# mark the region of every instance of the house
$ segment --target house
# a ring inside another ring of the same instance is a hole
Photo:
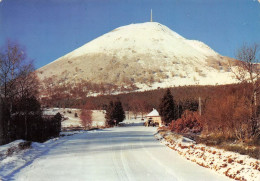
[[[157,110],[156,109],[152,109],[154,110],[145,116],[146,120],[145,125],[148,126],[156,126],[158,125],[159,127],[162,126],[162,121],[160,116]]]
[[[46,108],[42,110],[42,117],[45,118],[51,119],[52,118],[58,113],[58,109],[52,108],[54,109],[46,109]]]

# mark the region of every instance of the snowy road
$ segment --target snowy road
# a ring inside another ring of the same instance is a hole
[[[162,144],[154,138],[153,134],[156,128],[150,128],[139,126],[133,126],[131,127],[112,128],[99,131],[92,131],[61,138],[58,144],[43,154],[12,176],[13,180],[25,181],[50,180],[61,181],[70,180],[114,180],[138,180],[142,181],[147,180],[186,180],[191,181],[200,180],[198,181],[207,180],[213,181],[228,180],[226,177],[219,175],[208,169],[199,166],[192,162],[186,160],[180,156],[174,151]]]

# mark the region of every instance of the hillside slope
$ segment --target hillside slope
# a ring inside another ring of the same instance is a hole
[[[159,87],[163,87],[183,85],[209,85],[234,83],[234,81],[227,67],[227,58],[220,55],[213,50],[208,46],[202,42],[194,40],[188,40],[161,24],[154,22],[146,22],[148,23],[134,24],[120,27],[110,32],[99,37],[38,70],[40,79],[44,79],[50,77],[55,77],[55,80],[63,80],[63,82],[79,82],[83,80],[98,83],[108,83],[122,86],[125,85],[133,84],[142,89],[150,89]]]

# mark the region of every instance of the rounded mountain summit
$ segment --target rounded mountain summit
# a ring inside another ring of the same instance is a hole
[[[236,82],[229,70],[227,64],[228,57],[221,56],[204,43],[196,40],[188,40],[183,37],[162,24],[155,22],[145,22],[147,23],[133,24],[120,27],[93,40],[73,51],[65,55],[37,70],[40,79],[53,78],[53,81],[74,82],[79,82],[83,80],[99,84],[99,83],[112,84],[120,86],[134,85],[141,89],[153,89],[159,87],[168,87],[182,85],[205,85],[226,84]]]

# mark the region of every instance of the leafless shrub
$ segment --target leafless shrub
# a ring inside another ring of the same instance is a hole
[[[244,44],[242,47],[237,50],[236,55],[237,60],[233,62],[229,61],[229,66],[231,71],[232,71],[236,78],[238,80],[242,83],[249,83],[251,86],[251,91],[250,100],[251,104],[249,106],[251,110],[250,120],[250,124],[252,128],[251,136],[258,136],[260,135],[258,119],[257,110],[258,105],[257,104],[257,96],[259,95],[260,91],[260,79],[259,75],[260,75],[259,53],[259,46],[256,44],[250,45]]]
[[[129,101],[129,109],[132,110],[133,113],[136,120],[138,114],[141,113],[143,119],[144,114],[148,112],[149,109],[147,105],[146,101],[139,99],[133,99]]]
[[[92,120],[93,122],[92,115],[93,111],[91,110],[90,109],[91,105],[90,104],[86,104],[82,109],[81,112],[80,117],[82,125],[86,131],[86,129],[90,129],[92,126]]]
[[[178,133],[198,133],[202,131],[202,124],[201,117],[198,112],[194,112],[186,110],[182,115],[181,118],[180,118],[176,120],[177,121],[173,120],[170,126],[170,129]]]
[[[248,110],[248,105],[250,104],[247,98],[243,96],[239,95],[223,95],[220,97],[213,98],[209,100],[205,108],[205,112],[203,122],[203,134],[205,135],[212,134],[225,137],[226,139],[231,138],[235,138],[240,140],[249,139],[251,131],[248,121],[250,120],[250,110]]]

